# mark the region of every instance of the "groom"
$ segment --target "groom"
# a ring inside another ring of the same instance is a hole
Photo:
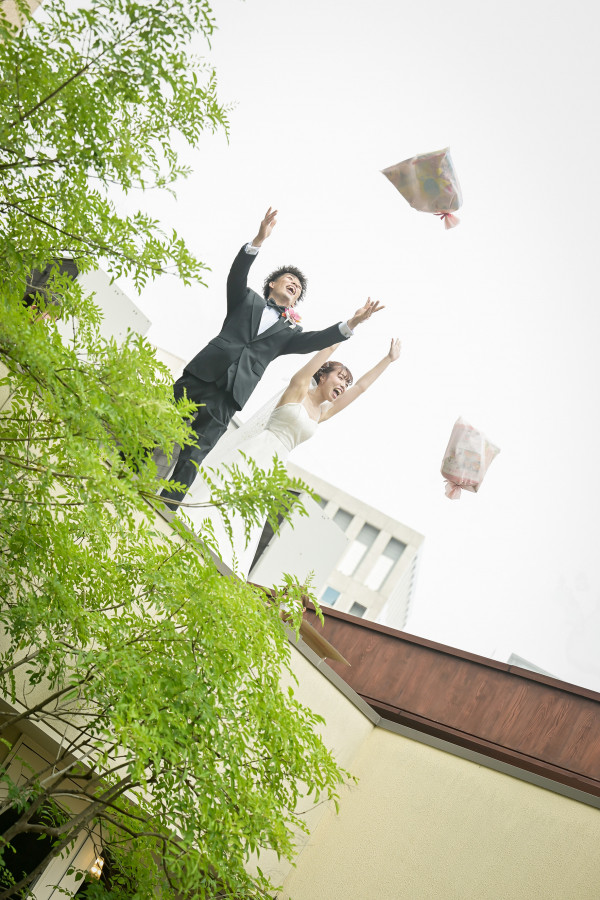
[[[187,487],[184,491],[163,489],[161,496],[170,509],[175,510],[196,477],[198,466],[224,433],[235,412],[243,407],[258,383],[268,364],[281,355],[315,352],[350,337],[355,327],[383,307],[370,300],[346,322],[333,325],[321,331],[303,332],[293,307],[303,298],[307,281],[301,271],[291,266],[274,271],[265,281],[262,297],[247,286],[248,273],[259,249],[275,227],[277,211],[269,208],[254,239],[241,249],[234,261],[227,282],[227,314],[220,332],[186,366],[182,375],[174,385],[174,398],[179,399],[184,395],[200,405],[192,425],[197,437],[198,446],[183,446],[171,478]]]

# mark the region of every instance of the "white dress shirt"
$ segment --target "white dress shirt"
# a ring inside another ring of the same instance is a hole
[[[279,317],[278,313],[271,307],[265,306],[262,314],[257,333],[258,336],[276,323]],[[344,338],[348,338],[352,336],[354,332],[350,328],[346,322],[340,322],[339,327],[340,331]],[[250,243],[245,245],[245,252],[251,255],[255,255],[259,252],[259,248],[254,246]]]

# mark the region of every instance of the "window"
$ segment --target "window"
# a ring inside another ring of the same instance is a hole
[[[345,574],[349,575],[353,575],[367,552],[373,544],[379,533],[379,530],[370,525],[364,524],[357,538],[352,543],[343,557],[339,566],[339,570]]]
[[[352,514],[341,508],[339,508],[334,515],[333,520],[338,526],[342,531],[346,531],[349,525],[353,518]]]
[[[326,499],[328,498],[320,497],[318,501],[321,508],[325,508],[327,505],[329,501]]]
[[[45,859],[47,855],[52,852],[53,839],[45,833],[36,833],[23,831],[16,834],[10,842],[3,863],[3,890],[14,878],[13,884],[18,881],[25,875],[34,871]],[[48,801],[43,803],[31,817],[31,824],[58,827],[69,818],[54,802]],[[3,833],[16,824],[20,817],[21,810],[10,806],[0,817],[0,828]],[[23,893],[19,892],[18,896],[31,896],[27,890],[23,888]]]
[[[356,602],[355,601],[349,611],[350,614],[359,617],[364,617],[364,615],[367,611],[367,608]]]
[[[56,267],[61,276],[67,275],[70,279],[75,280],[79,274],[77,266],[73,260],[68,258],[60,258],[52,261],[42,270],[34,270],[26,281],[26,291],[23,301],[28,307],[35,302],[36,293],[42,295],[48,305],[57,305],[59,302],[54,295],[48,294],[46,286],[51,274],[53,268]]]
[[[325,604],[330,606],[334,606],[336,602],[340,595],[340,592],[328,586],[323,593],[321,597],[321,602]]]
[[[376,592],[381,589],[388,575],[395,564],[401,556],[407,545],[397,539],[391,538],[382,554],[375,563],[371,571],[365,580],[365,585]]]

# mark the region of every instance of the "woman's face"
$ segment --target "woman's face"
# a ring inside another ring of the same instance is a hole
[[[321,383],[323,390],[324,399],[333,403],[341,397],[348,387],[348,378],[345,369],[341,368],[336,368],[327,374]]]

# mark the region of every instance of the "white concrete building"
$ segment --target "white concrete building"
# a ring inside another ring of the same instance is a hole
[[[307,562],[315,572],[314,587],[321,602],[342,611],[400,629],[404,627],[415,587],[420,552],[424,539],[423,535],[309,472],[289,462],[288,469],[291,475],[302,479],[321,497],[320,508],[309,498],[302,498],[310,516],[306,519],[298,518],[294,533],[286,522],[277,537],[266,526],[250,572],[250,579],[260,583],[273,583],[277,581],[277,572],[289,571],[299,548],[306,552]]]

